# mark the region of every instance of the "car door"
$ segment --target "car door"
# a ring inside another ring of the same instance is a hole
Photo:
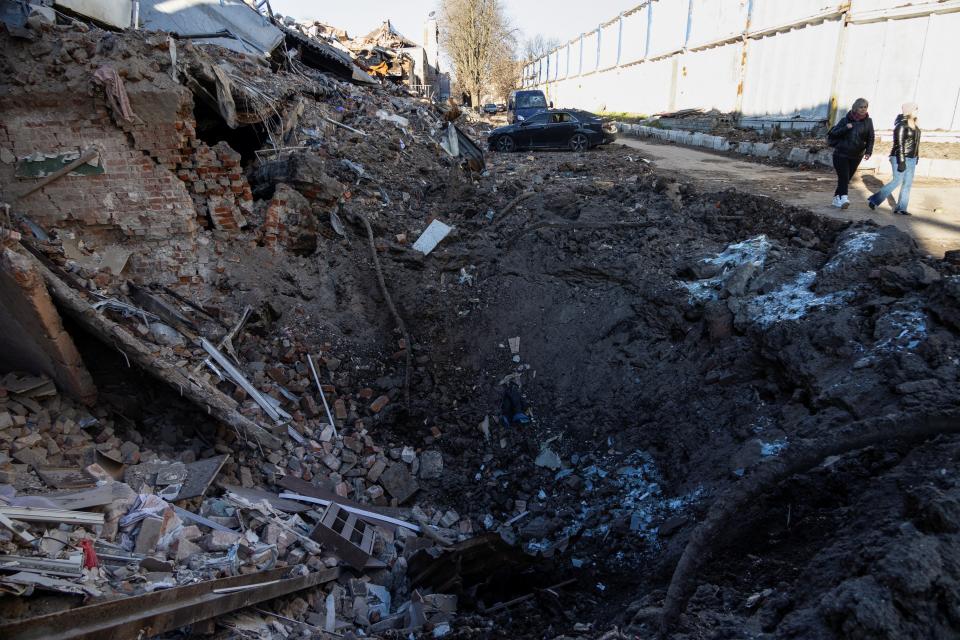
[[[578,124],[576,120],[571,114],[564,112],[555,112],[550,114],[550,122],[546,125],[545,142],[545,146],[556,147],[565,147],[574,133],[577,129]]]
[[[519,146],[535,148],[546,146],[545,139],[546,128],[549,118],[549,114],[541,113],[530,117],[522,122],[515,140]]]

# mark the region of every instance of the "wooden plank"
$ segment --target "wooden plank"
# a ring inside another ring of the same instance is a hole
[[[368,513],[386,516],[396,519],[411,518],[411,510],[406,508],[392,507],[383,507],[371,505],[365,505],[345,498],[332,491],[295,477],[288,475],[281,478],[277,484],[296,493],[337,503],[342,506],[361,510]]]
[[[86,490],[77,492],[46,494],[40,496],[52,502],[62,509],[75,510],[87,509],[93,507],[109,505],[132,494],[132,490],[124,483],[114,482]]]
[[[8,518],[28,522],[50,522],[83,525],[102,525],[104,521],[104,514],[60,509],[48,509],[32,507],[22,507],[0,506],[0,514]]]
[[[228,453],[190,463],[185,465],[187,476],[176,498],[177,501],[203,496],[229,457]],[[158,473],[172,468],[172,464],[154,462],[125,467],[124,480],[134,491],[139,491],[145,484],[152,487],[156,486],[156,477]]]
[[[310,506],[287,499],[280,498],[277,494],[258,489],[241,487],[233,485],[222,484],[222,487],[229,492],[237,495],[253,502],[258,502],[265,500],[273,507],[278,510],[289,513],[300,513],[313,509]]]
[[[0,524],[2,524],[27,543],[32,544],[36,539],[26,528],[23,524],[14,521],[0,513]]]
[[[418,533],[421,532],[421,527],[396,518],[369,512],[364,510],[332,501],[298,494],[290,492],[281,493],[281,497],[286,498],[304,501],[325,506],[336,505],[350,513],[354,513],[367,523],[376,526],[383,526],[387,524],[393,527],[399,526]]]
[[[0,555],[0,570],[7,571],[21,571],[55,576],[78,577],[82,576],[82,554],[77,554],[73,559],[67,560],[50,559],[37,557],[10,555]]]
[[[82,488],[95,486],[96,482],[92,477],[87,474],[80,468],[58,467],[37,467],[35,470],[42,480],[47,484],[55,489]]]

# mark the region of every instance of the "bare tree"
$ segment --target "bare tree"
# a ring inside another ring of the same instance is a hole
[[[497,101],[506,102],[509,93],[520,86],[523,64],[516,56],[512,48],[505,49],[501,55],[496,56],[491,66],[491,75],[488,86],[490,92],[496,97]]]
[[[523,57],[526,62],[530,62],[538,59],[555,49],[560,45],[559,39],[551,37],[546,37],[542,34],[539,34],[527,39],[524,44]]]
[[[491,82],[497,62],[504,54],[504,48],[512,52],[512,34],[500,0],[440,0],[440,9],[442,29],[441,34],[443,45],[451,60],[459,83],[471,98],[473,106],[479,106],[483,89]]]

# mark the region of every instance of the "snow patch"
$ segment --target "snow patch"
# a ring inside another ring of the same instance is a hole
[[[728,246],[722,252],[713,257],[702,260],[703,263],[720,266],[721,270],[717,275],[710,278],[694,281],[682,281],[678,284],[687,290],[693,302],[704,301],[715,298],[732,272],[741,265],[748,263],[752,263],[758,267],[763,267],[772,245],[767,236],[763,234]]]
[[[824,270],[828,272],[833,272],[839,269],[852,258],[859,254],[871,252],[878,236],[876,232],[865,232],[856,232],[845,239],[838,249],[837,253],[825,264]]]
[[[922,311],[914,309],[892,311],[879,319],[877,324],[887,329],[884,333],[893,335],[882,340],[875,345],[874,350],[882,352],[891,352],[916,349],[928,334],[926,315]]]
[[[769,443],[761,442],[761,457],[772,457],[778,455],[789,446],[785,439],[780,439]]]
[[[783,285],[778,290],[758,296],[747,303],[748,314],[753,321],[763,327],[785,320],[796,320],[804,316],[812,309],[838,305],[850,296],[850,292],[838,292],[820,296],[810,290],[816,278],[816,273],[812,271],[800,273],[794,281]]]

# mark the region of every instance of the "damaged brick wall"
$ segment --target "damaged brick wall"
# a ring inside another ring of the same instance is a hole
[[[273,197],[267,207],[263,226],[262,245],[272,249],[283,247],[299,255],[311,255],[315,249],[317,242],[317,215],[312,209],[308,200],[289,185],[279,183]]]
[[[47,291],[42,277],[29,258],[10,249],[0,247],[0,350],[3,354],[4,368],[48,375],[63,389],[82,402],[92,404],[96,398],[96,388],[69,334],[65,331],[58,313]]]
[[[128,76],[125,84],[135,119],[132,123],[111,116],[101,89],[91,87],[90,94],[63,93],[64,85],[48,84],[25,95],[15,94],[0,97],[0,110],[5,116],[0,125],[0,157],[0,199],[10,202],[32,182],[16,178],[16,162],[38,154],[57,154],[97,147],[104,172],[98,175],[67,176],[23,199],[13,208],[47,229],[70,229],[92,249],[109,244],[122,244],[133,250],[126,273],[133,278],[158,282],[209,283],[218,267],[217,243],[202,240],[202,228],[212,225],[218,231],[235,232],[245,225],[253,204],[253,195],[240,165],[240,155],[223,142],[211,148],[196,137],[192,93],[166,76],[138,77],[135,83]]]

